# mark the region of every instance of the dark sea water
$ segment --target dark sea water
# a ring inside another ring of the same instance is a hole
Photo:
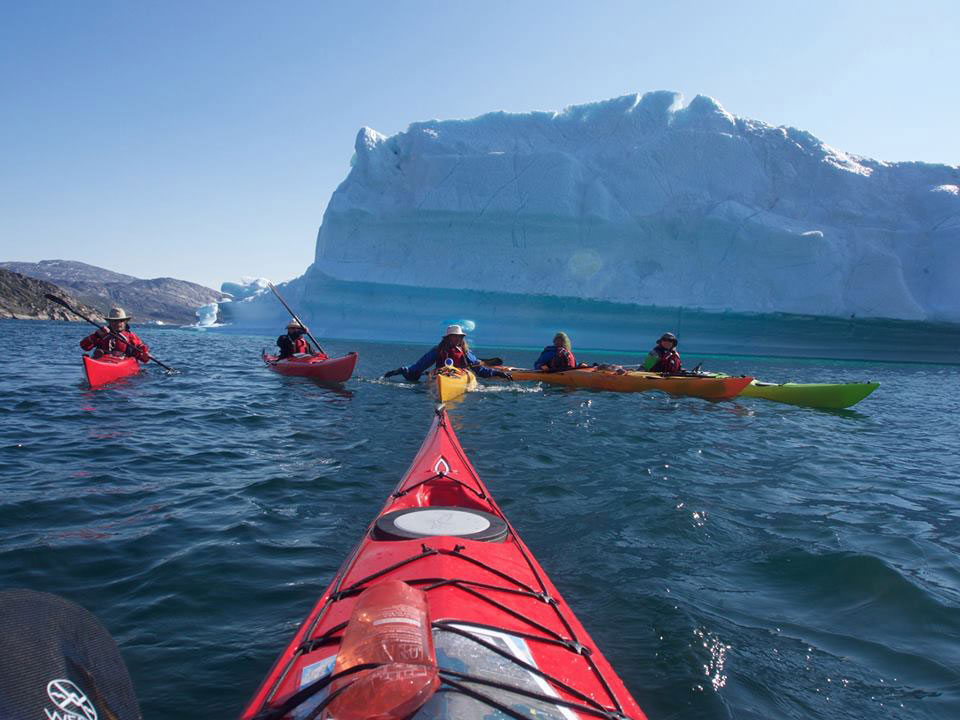
[[[522,386],[479,391],[451,409],[463,447],[510,519],[651,719],[748,718],[960,718],[960,367],[707,357],[707,368],[773,380],[823,381],[880,380],[881,388],[851,411],[818,411],[750,399],[716,403],[651,394],[626,395]],[[269,373],[258,356],[270,338],[217,331],[139,329],[158,357],[183,371],[169,376],[154,366],[138,377],[92,392],[84,387],[77,342],[87,329],[79,325],[0,321],[0,585],[56,592],[92,610],[116,638],[131,671],[146,719],[235,717],[408,465],[430,424],[431,402],[425,388],[375,379],[384,371],[418,358],[424,346],[328,341],[327,351],[361,353],[356,375],[340,392]],[[484,347],[481,356],[501,354],[515,365],[529,364],[535,353]],[[603,355],[603,361],[636,362],[636,355]]]

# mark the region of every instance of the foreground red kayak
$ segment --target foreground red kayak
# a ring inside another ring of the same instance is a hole
[[[488,492],[464,454],[442,406],[410,468],[277,661],[243,713],[243,719],[323,717],[345,720],[374,717],[384,720],[504,717],[554,719],[598,718],[643,720],[644,714]]]
[[[84,354],[83,361],[86,377],[91,388],[95,388],[124,377],[137,374],[140,370],[140,365],[134,357],[105,355],[95,359]]]
[[[261,357],[270,369],[282,375],[302,377],[307,377],[325,383],[340,383],[348,381],[353,373],[358,357],[357,352],[351,352],[344,356],[335,358],[330,358],[321,353],[309,355],[300,355],[280,360],[275,356],[264,352]]]

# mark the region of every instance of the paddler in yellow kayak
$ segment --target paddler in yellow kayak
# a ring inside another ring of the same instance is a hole
[[[462,328],[458,323],[448,326],[444,335],[438,345],[432,348],[426,353],[412,366],[403,366],[384,374],[385,379],[399,374],[411,382],[417,382],[422,374],[431,366],[438,368],[444,367],[448,359],[452,362],[453,366],[470,370],[480,377],[486,378],[497,377],[508,379],[513,379],[509,373],[485,366],[473,353],[469,348]]]
[[[682,372],[682,365],[679,354],[676,350],[678,343],[677,337],[672,332],[664,332],[654,347],[648,354],[643,362],[642,369],[650,372],[670,374]]]

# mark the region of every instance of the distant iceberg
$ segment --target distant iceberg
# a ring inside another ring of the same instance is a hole
[[[231,282],[223,282],[221,285],[221,292],[229,296],[233,300],[238,301],[242,301],[262,294],[268,290],[269,282],[266,278],[255,277],[243,277],[239,283]]]
[[[571,107],[559,112],[492,113],[468,120],[418,122],[391,138],[365,127],[358,134],[351,171],[330,199],[318,236],[312,272],[334,280],[566,297],[651,306],[669,306],[721,311],[960,322],[960,167],[874,161],[832,148],[806,132],[733,116],[712,99],[700,95],[684,107],[678,93],[660,91]]]
[[[194,327],[201,328],[217,327],[219,303],[215,302],[200,307],[196,311],[197,321]]]

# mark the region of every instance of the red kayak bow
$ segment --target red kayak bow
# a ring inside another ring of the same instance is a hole
[[[91,388],[95,388],[121,378],[137,374],[140,370],[140,366],[136,358],[125,356],[104,355],[96,359],[84,354],[83,361],[86,377]]]
[[[467,459],[442,406],[410,468],[269,673],[243,713],[243,720],[294,717],[359,717],[360,708],[395,708],[372,716],[393,719],[485,718],[495,711],[508,718],[569,720],[594,718],[645,720],[644,714],[497,505]],[[433,631],[421,637],[424,623]],[[374,672],[385,678],[372,682]]]
[[[296,356],[279,360],[275,356],[264,353],[262,355],[263,360],[270,369],[282,375],[302,377],[308,377],[320,382],[331,383],[340,383],[348,381],[353,373],[358,357],[357,352],[351,352],[342,357],[330,358],[323,353]]]

